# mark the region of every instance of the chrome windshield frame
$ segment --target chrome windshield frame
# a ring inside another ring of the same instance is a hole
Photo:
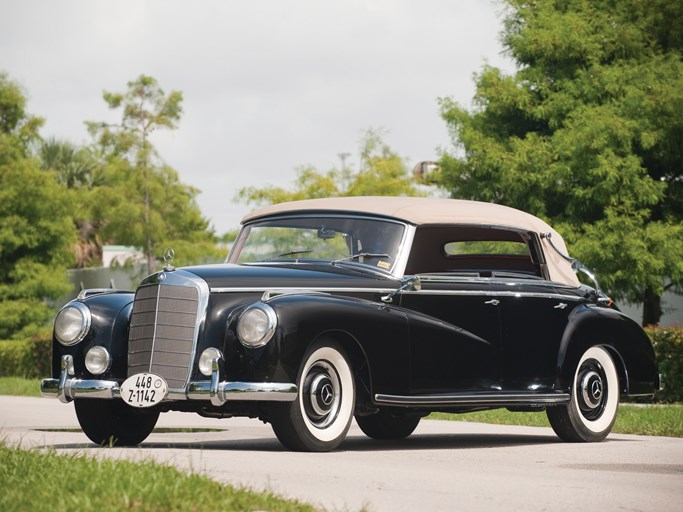
[[[258,218],[243,225],[224,263],[243,264],[236,261],[252,228],[264,224],[275,221],[294,219],[312,219],[321,220],[326,218],[381,222],[402,226],[403,230],[393,262],[390,269],[385,270],[367,265],[368,269],[373,269],[382,274],[391,276],[397,279],[402,279],[406,267],[415,233],[415,226],[404,221],[393,218],[375,216],[363,214],[335,213],[324,212],[316,213],[289,214]],[[327,263],[332,265],[334,260],[317,260],[311,257],[310,261],[318,263]],[[271,264],[273,262],[249,262],[248,265]],[[310,260],[306,257],[298,259],[299,263]]]

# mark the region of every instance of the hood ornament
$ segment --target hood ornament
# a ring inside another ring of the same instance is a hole
[[[173,249],[169,247],[164,250],[163,259],[166,264],[162,269],[167,272],[174,271],[175,267],[172,264],[173,258],[174,260],[175,253]]]

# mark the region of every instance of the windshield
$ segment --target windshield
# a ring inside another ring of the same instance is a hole
[[[406,226],[398,222],[357,217],[324,217],[316,216],[278,219],[257,222],[244,227],[234,245],[228,260],[233,263],[278,262],[313,262],[320,261],[340,263],[345,262],[367,265],[390,272],[395,265]]]

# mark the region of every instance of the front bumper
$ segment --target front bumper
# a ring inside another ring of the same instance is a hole
[[[213,406],[221,406],[228,401],[292,401],[296,399],[298,391],[297,386],[291,383],[263,382],[233,382],[221,380],[218,359],[212,362],[212,372],[211,381],[198,381],[190,382],[186,390],[170,390],[165,401],[199,400],[210,401]],[[56,397],[63,403],[67,403],[77,398],[117,399],[121,397],[120,390],[120,382],[112,380],[84,379],[74,378],[73,361],[72,356],[67,355],[62,357],[60,379],[49,378],[41,380],[41,396]]]

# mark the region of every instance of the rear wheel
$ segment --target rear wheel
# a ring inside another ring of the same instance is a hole
[[[280,442],[288,449],[298,451],[328,451],[334,449],[341,443],[349,429],[355,405],[355,386],[349,360],[342,348],[334,343],[315,345],[307,351],[300,369],[297,381],[299,392],[296,400],[292,402],[274,404],[271,419],[272,427]]]
[[[361,430],[370,438],[381,440],[400,440],[410,436],[419,424],[421,417],[413,415],[399,414],[386,409],[382,409],[376,414],[365,416],[356,416],[356,421]]]
[[[139,444],[147,438],[156,424],[160,414],[158,410],[151,409],[141,410],[132,408],[120,400],[82,399],[77,399],[74,403],[77,417],[82,430],[90,440],[99,445],[116,446],[133,446]]]
[[[595,346],[588,349],[581,358],[575,371],[571,393],[571,399],[569,405],[551,407],[547,408],[547,415],[552,428],[562,440],[570,442],[590,442],[603,440],[610,432],[616,419],[619,397],[619,385],[617,371],[613,361],[608,352],[603,348]]]

